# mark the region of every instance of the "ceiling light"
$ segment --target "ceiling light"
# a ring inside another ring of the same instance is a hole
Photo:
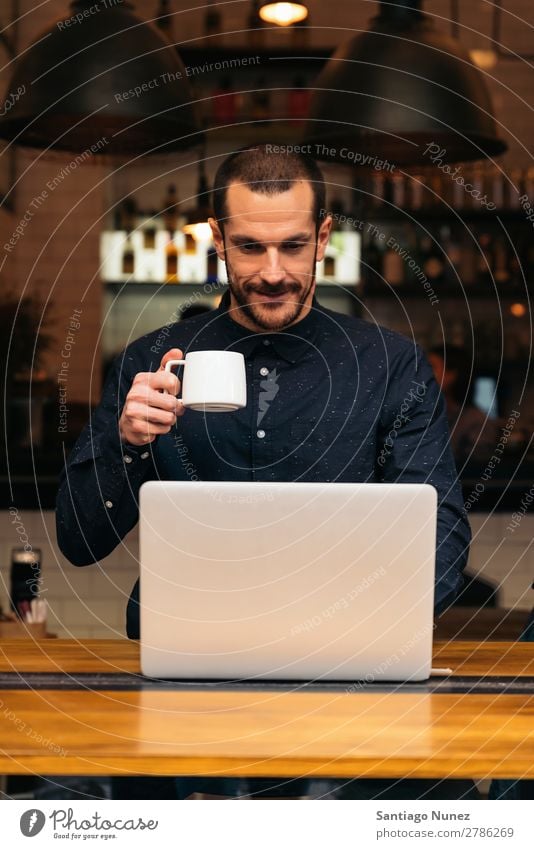
[[[316,80],[305,140],[321,144],[315,148],[318,158],[351,164],[351,160],[372,166],[380,160],[397,165],[431,165],[425,152],[439,150],[441,162],[465,161],[498,155],[506,150],[506,144],[498,137],[489,94],[483,77],[459,42],[436,30],[428,16],[420,10],[421,0],[391,0],[381,3],[379,15],[372,20],[368,31],[353,37],[338,48]]]
[[[187,148],[199,142],[199,133],[188,80],[176,49],[156,27],[135,15],[129,0],[110,0],[95,4],[93,0],[73,0],[69,16],[52,23],[17,60],[7,90],[26,92],[0,120],[0,137],[26,146],[102,154],[160,152]]]
[[[260,18],[266,22],[285,27],[298,23],[306,19],[308,15],[308,10],[305,4],[289,2],[269,2],[262,5],[259,11]]]

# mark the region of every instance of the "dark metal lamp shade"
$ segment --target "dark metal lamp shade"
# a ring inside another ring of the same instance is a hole
[[[399,165],[431,164],[425,154],[429,144],[440,145],[442,162],[466,161],[497,155],[506,150],[506,144],[498,137],[489,94],[482,76],[458,42],[436,31],[427,16],[419,10],[420,2],[400,0],[399,4],[383,4],[380,14],[372,20],[370,30],[354,37],[340,47],[327,64],[316,82],[305,139],[319,144],[318,158],[350,162],[350,155],[359,154],[355,161],[363,163],[365,156],[383,158]]]
[[[82,152],[92,149],[95,154],[133,154],[179,150],[198,144],[201,140],[191,93],[184,67],[175,49],[156,27],[137,17],[126,0],[114,6],[113,0],[98,4],[85,0],[74,0],[70,17],[53,23],[17,61],[8,90],[25,92],[0,120],[0,137],[25,146]]]

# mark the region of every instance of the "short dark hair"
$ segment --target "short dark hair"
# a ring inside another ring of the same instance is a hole
[[[227,201],[227,190],[230,183],[239,182],[245,184],[251,191],[267,195],[276,195],[288,191],[296,181],[308,181],[311,185],[313,196],[313,216],[318,230],[322,210],[325,206],[325,184],[322,172],[315,160],[309,155],[293,151],[287,146],[268,144],[248,145],[227,157],[216,172],[213,188],[213,206],[215,217],[222,228],[228,216]]]

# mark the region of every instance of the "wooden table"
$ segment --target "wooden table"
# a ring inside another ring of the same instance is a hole
[[[531,690],[521,694],[483,693],[410,693],[398,688],[390,692],[214,690],[205,686],[194,690],[20,690],[0,689],[0,774],[99,774],[255,776],[407,777],[534,778],[534,697]],[[138,673],[139,667],[138,644],[127,641],[12,641],[0,641],[0,671]],[[534,644],[452,642],[435,646],[434,666],[451,667],[456,676],[534,676]]]

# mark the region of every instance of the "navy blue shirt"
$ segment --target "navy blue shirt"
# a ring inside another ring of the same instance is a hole
[[[226,294],[217,310],[162,328],[135,341],[117,358],[104,387],[102,400],[72,451],[62,475],[57,500],[57,535],[61,550],[74,565],[87,565],[107,556],[138,521],[138,487],[148,479],[183,480],[280,481],[398,482],[431,484],[439,491],[435,607],[439,611],[452,601],[462,583],[461,572],[467,559],[470,531],[450,447],[445,404],[425,356],[412,340],[368,322],[323,308],[315,299],[309,315],[291,327],[276,333],[253,333],[232,320]],[[187,351],[214,349],[239,351],[245,355],[248,399],[246,408],[232,413],[203,414],[188,409],[168,434],[141,448],[121,443],[117,422],[135,374],[158,369],[164,353],[174,347]],[[138,588],[136,584],[128,608],[127,635],[139,637]]]

